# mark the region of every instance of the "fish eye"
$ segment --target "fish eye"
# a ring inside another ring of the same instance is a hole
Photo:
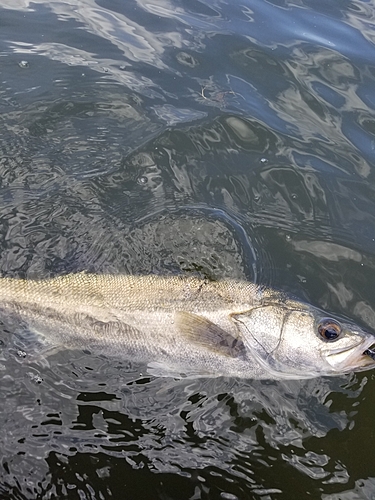
[[[319,323],[318,328],[318,332],[323,339],[329,342],[332,342],[338,340],[341,334],[342,330],[341,326],[338,322],[334,320],[329,318],[325,318]]]

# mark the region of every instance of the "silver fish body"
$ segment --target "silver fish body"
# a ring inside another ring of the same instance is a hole
[[[327,318],[323,311],[288,297],[281,293],[246,282],[228,280],[213,282],[192,277],[101,275],[79,273],[41,281],[0,278],[0,309],[3,320],[10,321],[14,329],[25,328],[35,333],[49,345],[75,349],[85,349],[112,357],[146,363],[151,374],[169,376],[226,376],[264,379],[307,378],[375,367],[375,361],[362,353],[373,345],[375,338],[355,325]]]

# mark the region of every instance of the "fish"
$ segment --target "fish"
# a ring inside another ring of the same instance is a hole
[[[249,282],[228,279],[213,281],[193,276],[131,275],[104,275],[81,272],[42,280],[21,279],[4,277],[0,278],[0,318],[16,334],[26,331],[36,336],[42,344],[46,355],[58,349],[88,350],[91,354],[146,364],[149,375],[193,378],[204,377],[232,377],[244,379],[301,379],[335,375],[369,369],[375,367],[375,336],[353,323],[330,315],[320,309],[274,289]]]

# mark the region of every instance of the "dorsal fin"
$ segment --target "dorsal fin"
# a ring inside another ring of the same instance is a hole
[[[226,356],[236,358],[241,357],[245,354],[246,350],[245,346],[241,339],[235,337],[204,317],[187,312],[180,311],[175,314],[177,326],[182,334],[192,342],[208,350],[213,351]]]

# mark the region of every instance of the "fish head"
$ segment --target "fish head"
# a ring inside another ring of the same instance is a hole
[[[354,324],[328,316],[324,311],[309,305],[293,300],[275,301],[255,307],[248,311],[231,316],[236,323],[246,347],[262,366],[275,378],[312,378],[317,376],[338,374],[362,370],[375,367],[375,360],[364,352],[375,345],[375,336],[363,330]]]

